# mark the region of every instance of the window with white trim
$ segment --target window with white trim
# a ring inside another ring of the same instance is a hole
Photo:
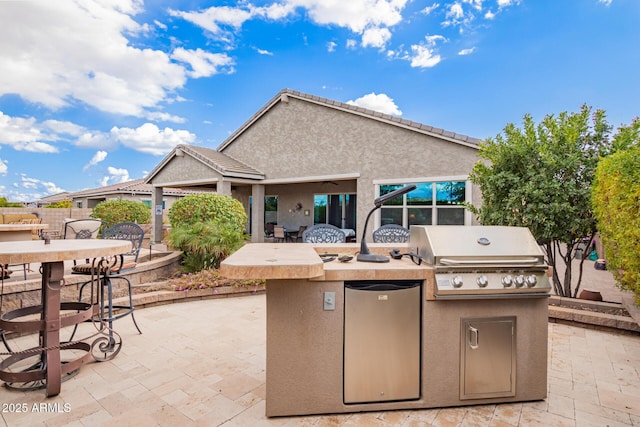
[[[415,184],[417,189],[388,201],[380,208],[380,225],[391,224],[397,224],[408,228],[412,225],[465,225],[465,209],[462,205],[466,201],[467,185],[466,180],[453,180],[449,181],[435,181],[379,184],[379,196],[392,192],[408,184]]]

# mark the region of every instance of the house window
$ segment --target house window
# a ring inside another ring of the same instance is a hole
[[[141,201],[146,207],[151,208],[152,206],[152,201],[150,200],[141,200]],[[164,211],[165,207],[165,200],[163,200],[162,203],[162,208]]]
[[[463,204],[466,199],[466,181],[460,180],[451,181],[438,181],[416,182],[416,189],[406,194],[387,201],[381,208],[380,225],[391,224],[399,224],[408,228],[412,225],[465,225],[465,214]],[[385,184],[379,186],[379,195],[384,195],[400,188],[408,184]]]
[[[266,196],[264,204],[264,223],[266,224],[270,223],[277,224],[278,218],[278,196]]]

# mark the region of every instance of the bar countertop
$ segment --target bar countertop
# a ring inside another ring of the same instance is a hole
[[[308,279],[312,281],[346,280],[419,279],[426,279],[433,268],[429,265],[417,265],[405,257],[400,260],[391,259],[388,263],[379,263],[357,262],[355,254],[360,248],[360,244],[302,244],[280,243],[252,243],[246,245],[230,256],[221,263],[221,273],[226,277],[236,279]],[[347,262],[341,262],[336,259],[329,262],[323,262],[320,254],[345,255],[350,255],[354,258]],[[371,251],[386,254],[391,248],[399,248],[396,244],[392,246],[386,245],[369,245]]]

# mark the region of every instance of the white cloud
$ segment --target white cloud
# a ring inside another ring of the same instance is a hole
[[[598,0],[598,2],[608,7],[609,6],[611,5],[613,0]]]
[[[9,190],[7,193],[7,199],[13,202],[30,202],[50,195],[57,194],[65,191],[54,183],[49,181],[43,181],[38,179],[30,178],[25,174],[21,174],[20,179],[18,182],[13,183],[13,190]]]
[[[261,55],[273,56],[273,52],[269,51],[264,49],[256,48],[256,51]]]
[[[188,75],[193,78],[208,77],[220,73],[230,74],[234,72],[234,61],[226,54],[214,54],[203,50],[199,48],[195,50],[189,50],[182,48],[176,48],[171,55],[171,58],[187,64],[192,68]]]
[[[425,36],[425,42],[423,43],[411,46],[411,54],[407,54],[405,58],[410,61],[411,67],[424,68],[431,68],[441,62],[441,56],[437,53],[436,46],[437,42],[446,40],[443,36],[437,35],[430,36]]]
[[[171,151],[177,144],[191,144],[196,140],[196,135],[185,130],[176,130],[168,128],[160,129],[154,124],[150,123],[146,123],[135,129],[115,127],[111,129],[110,134],[111,138],[125,146],[139,152],[155,155],[164,155]]]
[[[130,180],[130,176],[127,169],[117,168],[109,166],[107,170],[108,175],[103,177],[100,181],[100,185],[104,186],[126,182]]]
[[[5,160],[4,160],[0,158],[0,175],[1,175],[5,176],[7,174],[8,170],[8,166]]]
[[[369,46],[374,47],[383,48],[390,39],[391,37],[391,32],[386,28],[372,28],[365,30],[362,36],[362,46],[367,47]]]
[[[54,141],[58,138],[54,136],[43,132],[38,126],[35,118],[27,118],[13,117],[6,115],[0,111],[0,145],[6,145],[11,147],[17,151],[22,151],[46,153],[54,153],[58,152],[58,147],[43,141]]]
[[[316,24],[346,28],[362,37],[361,41],[363,46],[381,47],[380,43],[387,40],[390,35],[388,28],[396,25],[402,21],[402,12],[409,0],[360,0],[338,1],[314,0],[284,0],[279,3],[275,3],[269,6],[259,7],[246,3],[240,3],[240,7],[234,8],[226,6],[214,6],[201,11],[181,11],[171,10],[170,14],[184,19],[208,31],[210,35],[217,40],[234,45],[234,32],[238,31],[247,20],[254,19],[280,20],[295,14],[298,9],[304,9],[308,17]],[[388,32],[388,37],[383,31]]]
[[[108,154],[106,151],[104,151],[100,150],[95,153],[88,163],[83,166],[83,171],[86,171],[89,167],[94,166],[101,162],[105,160]]]
[[[328,53],[329,52],[334,52],[337,45],[335,42],[331,41],[326,44]]]
[[[369,109],[386,114],[397,116],[401,116],[402,112],[401,111],[394,102],[392,98],[385,94],[376,94],[373,92],[363,96],[354,100],[346,101],[347,104]]]
[[[470,4],[473,8],[479,11],[481,11],[483,7],[482,5],[484,1],[485,0],[462,0],[464,4],[465,3]]]
[[[430,6],[427,6],[420,12],[427,15],[429,15],[438,8],[440,7],[440,4],[438,3],[434,3]]]
[[[142,2],[138,0],[120,0],[116,2],[107,2],[100,0],[73,1],[3,2],[0,8],[0,37],[3,41],[3,51],[0,57],[0,96],[9,91],[28,101],[54,110],[81,102],[106,112],[143,117],[145,112],[154,109],[185,84],[189,73],[182,65],[174,63],[167,53],[157,50],[136,48],[129,38],[147,34],[148,26],[138,24],[133,18],[141,9]],[[216,61],[203,55],[198,55],[210,68]],[[202,72],[202,68],[194,68],[191,74]],[[64,61],[60,55],[64,51]]]
[[[487,11],[484,15],[485,19],[490,20],[491,20],[495,18],[495,14],[493,12],[489,11]]]
[[[465,56],[463,55],[468,55],[474,53],[476,49],[475,47],[471,47],[473,48],[463,49],[458,52],[458,55]]]
[[[413,55],[410,58],[411,67],[424,68],[429,68],[433,67],[438,64],[441,60],[440,55],[436,54],[433,49],[423,45],[412,45],[411,47]]]

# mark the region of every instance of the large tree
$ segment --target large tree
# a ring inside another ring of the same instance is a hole
[[[537,125],[530,115],[524,115],[522,129],[511,123],[504,128],[503,133],[480,143],[479,156],[486,161],[479,161],[474,167],[469,179],[481,188],[483,201],[480,207],[469,206],[483,225],[507,225],[528,227],[545,250],[547,263],[553,267],[553,286],[557,295],[576,297],[580,286],[584,259],[580,261],[579,274],[574,288],[571,267],[576,247],[585,237],[590,245],[596,230],[596,224],[591,206],[591,187],[599,158],[610,151],[611,145],[609,136],[611,129],[602,110],[593,111],[584,104],[578,113],[563,112],[558,115],[548,115]],[[560,277],[557,266],[561,259],[564,264],[564,274]]]

